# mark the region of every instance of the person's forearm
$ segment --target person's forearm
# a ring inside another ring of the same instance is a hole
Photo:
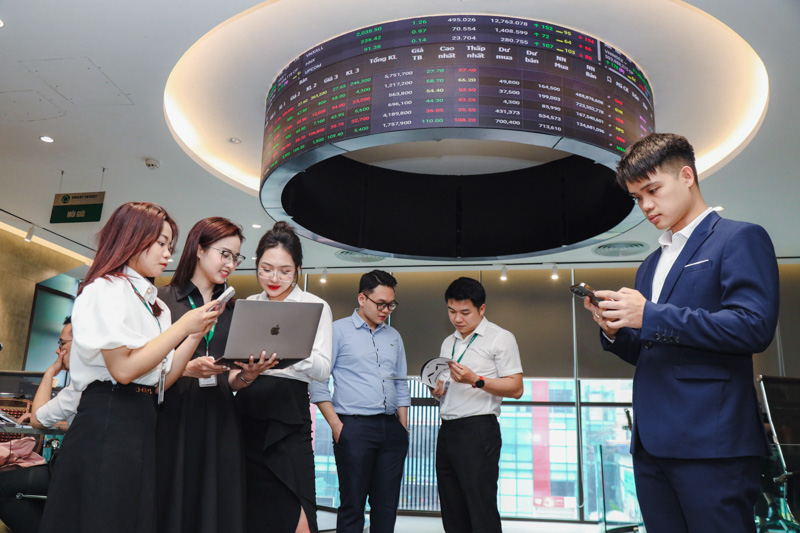
[[[399,420],[404,427],[408,428],[408,407],[404,406],[400,406],[402,407],[398,407],[397,414]]]
[[[484,378],[485,385],[482,390],[495,396],[507,398],[519,398],[523,395],[524,388],[521,374],[515,374],[515,375],[498,378]]]
[[[118,383],[127,384],[154,369],[166,356],[172,349],[188,336],[188,332],[185,326],[179,321],[174,324],[161,334],[141,347],[133,350],[123,347],[110,350],[101,350],[110,374]]]
[[[331,428],[337,427],[338,428],[342,423],[340,419],[334,409],[331,401],[326,401],[324,402],[320,402],[316,404],[318,408]]]
[[[45,371],[33,400],[31,411],[30,426],[40,429],[46,428],[43,424],[41,424],[36,416],[36,411],[50,400],[52,395],[52,384],[55,374],[51,367],[47,367],[49,368]]]
[[[171,368],[166,377],[165,384],[166,389],[170,388],[183,374],[184,369],[193,356],[202,337],[201,335],[190,335],[175,349]]]
[[[254,380],[258,378],[259,374],[256,374],[248,377],[241,368],[232,368],[229,373],[228,379],[231,390],[238,391],[250,385]]]

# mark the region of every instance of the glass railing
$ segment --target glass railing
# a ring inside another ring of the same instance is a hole
[[[636,494],[631,456],[629,452],[629,443],[605,446],[599,445],[595,447],[596,469],[598,473],[598,485],[596,493],[597,518],[600,525],[600,531],[617,533],[639,531],[643,524]]]

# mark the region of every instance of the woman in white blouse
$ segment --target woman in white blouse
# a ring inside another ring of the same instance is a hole
[[[247,532],[252,533],[314,533],[318,531],[316,521],[315,481],[308,386],[312,380],[323,382],[330,376],[332,344],[332,314],[329,305],[318,297],[300,289],[297,284],[302,261],[301,241],[287,222],[278,222],[260,240],[256,252],[258,281],[264,291],[247,299],[251,300],[323,303],[323,309],[310,356],[289,368],[266,370],[249,386],[238,392],[236,400],[241,412],[246,462],[247,500]]]
[[[71,375],[75,390],[83,392],[77,414],[65,438],[49,491],[40,532],[152,532],[155,527],[155,442],[156,398],[179,377],[199,341],[214,323],[220,311],[211,309],[217,302],[213,301],[185,315],[172,326],[169,309],[157,297],[156,289],[150,280],[162,273],[172,252],[177,233],[176,224],[161,206],[144,202],[130,202],[118,207],[99,233],[96,257],[80,289],[72,314],[73,336],[71,355]]]

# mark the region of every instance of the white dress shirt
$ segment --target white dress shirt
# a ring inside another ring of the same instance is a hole
[[[169,308],[157,298],[156,286],[126,266],[122,272],[128,277],[111,276],[97,279],[85,287],[75,301],[72,315],[73,337],[70,359],[70,371],[75,391],[83,391],[93,381],[115,381],[107,369],[102,350],[110,350],[124,346],[130,349],[140,348],[159,335],[171,325],[171,314]],[[161,368],[161,363],[132,382],[149,386],[157,385]],[[150,306],[157,302],[162,310],[159,317],[154,317],[137,294],[133,287]],[[173,350],[166,357],[168,372],[172,365]]]
[[[484,378],[500,378],[522,373],[519,350],[514,334],[501,328],[484,317],[473,332],[463,338],[457,330],[443,341],[440,352],[440,357],[458,361],[463,353],[460,363]],[[502,398],[491,394],[481,389],[473,388],[471,384],[464,384],[451,381],[447,392],[440,407],[441,419],[448,420],[488,414],[500,415]],[[473,334],[478,334],[470,345]]]
[[[284,301],[291,302],[306,302],[323,304],[323,309],[318,326],[310,356],[289,367],[281,369],[272,369],[262,372],[263,375],[268,375],[299,380],[310,384],[312,380],[322,382],[327,381],[330,376],[332,363],[332,312],[328,304],[322,299],[295,286]],[[259,294],[250,296],[246,300],[270,301],[265,291]]]
[[[652,284],[652,294],[651,301],[657,304],[665,281],[668,274],[681,252],[685,246],[694,230],[706,216],[713,212],[713,208],[709,207],[689,224],[681,230],[673,234],[672,230],[667,230],[659,237],[658,241],[662,249],[661,255],[658,261],[654,274]]]
[[[46,427],[53,427],[59,422],[66,421],[70,426],[76,414],[82,393],[74,389],[73,382],[69,382],[71,383],[65,387],[53,398],[36,410],[36,417],[40,423]]]

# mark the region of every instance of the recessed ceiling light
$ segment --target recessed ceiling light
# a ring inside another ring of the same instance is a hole
[[[233,144],[240,144],[242,141],[240,139],[233,137],[232,137],[228,139],[228,143],[229,142]]]
[[[716,206],[712,208],[715,211],[719,212],[724,210],[724,207],[722,206]]]
[[[41,135],[40,140],[47,143],[53,143],[54,141],[54,139],[48,136],[42,136]]]
[[[174,259],[170,258],[169,260],[168,258],[168,263],[170,263],[174,262]]]
[[[256,229],[260,229],[262,226],[259,224],[252,224],[252,228]]]
[[[0,28],[4,27],[5,25],[5,24],[1,18],[0,20]]]
[[[252,257],[252,260],[257,260],[257,257],[253,256],[255,257]]]

